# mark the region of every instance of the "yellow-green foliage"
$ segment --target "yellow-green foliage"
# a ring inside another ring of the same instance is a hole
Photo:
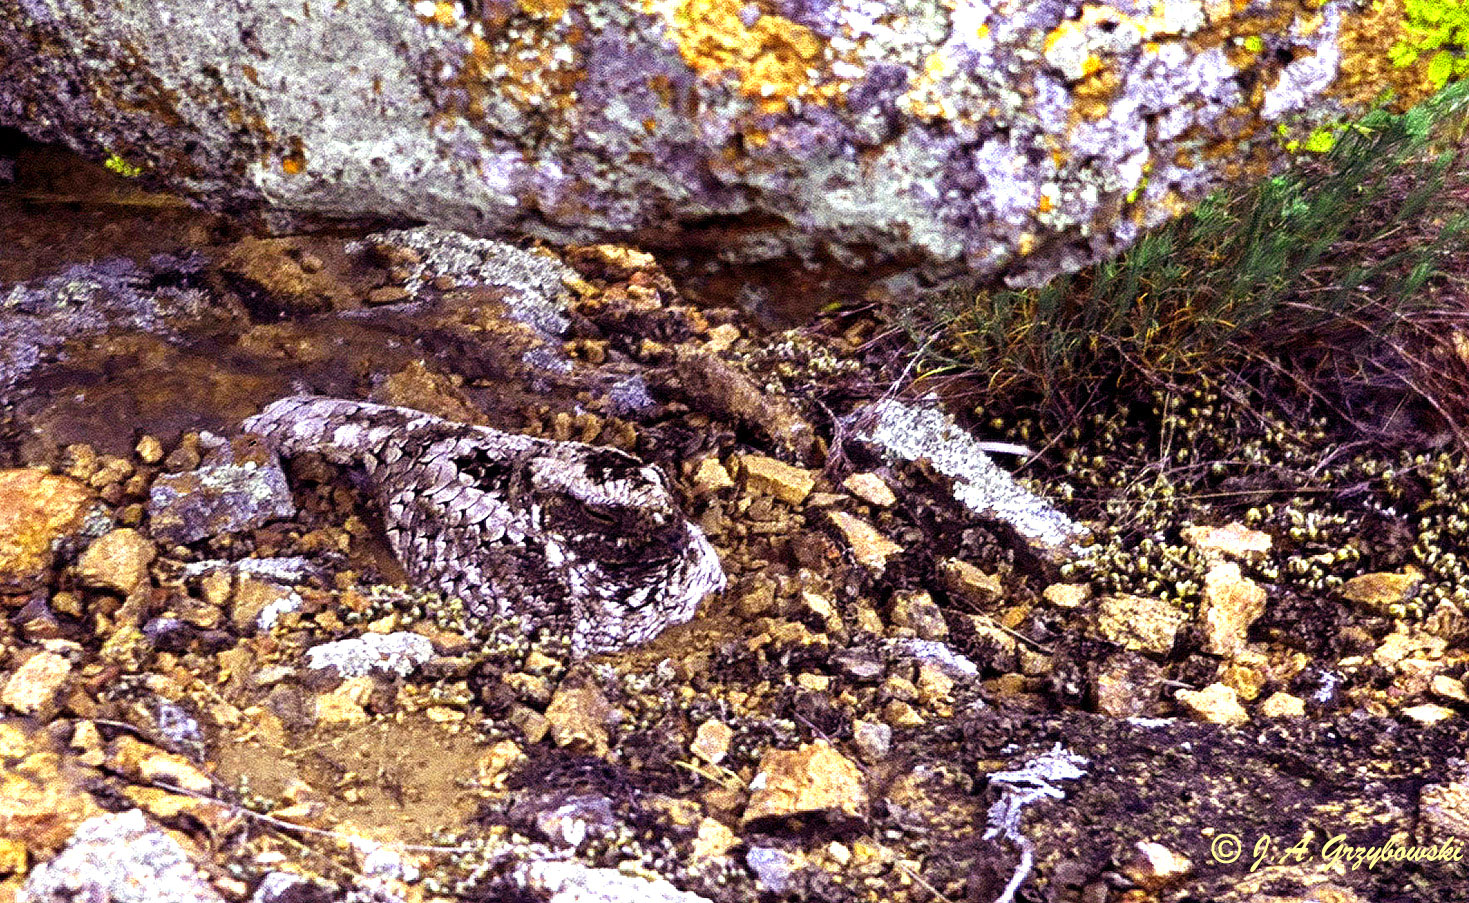
[[[1389,50],[1389,58],[1396,66],[1407,67],[1428,54],[1427,76],[1435,88],[1442,88],[1449,80],[1469,73],[1469,3],[1464,0],[1405,0],[1406,21],[1404,25],[1405,37]]]
[[[141,174],[142,168],[136,164],[130,163],[114,152],[110,152],[104,162],[104,167],[111,171],[127,178],[134,178]]]

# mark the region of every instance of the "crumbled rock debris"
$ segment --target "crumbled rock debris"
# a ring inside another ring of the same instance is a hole
[[[991,807],[1037,787],[1005,778],[1057,743],[1093,764],[1018,811],[1017,834],[1033,846],[1015,897],[1120,902],[1161,881],[1160,894],[1242,903],[1260,888],[1250,871],[1213,860],[1204,830],[1286,838],[1318,824],[1368,846],[1398,836],[1451,835],[1466,741],[1465,620],[1454,593],[1459,471],[1435,458],[1404,477],[1350,473],[1353,483],[1391,488],[1370,528],[1351,527],[1361,498],[1296,520],[1261,501],[1160,520],[1153,496],[1108,495],[1092,468],[1061,466],[1071,449],[1026,464],[1026,477],[1091,527],[1099,548],[1069,572],[1032,567],[1028,541],[966,507],[932,457],[887,455],[845,428],[899,377],[889,355],[863,350],[878,321],[843,313],[810,328],[774,334],[739,311],[689,306],[648,256],[605,246],[575,250],[560,374],[501,367],[482,353],[518,354],[497,291],[468,295],[426,270],[416,303],[362,308],[368,290],[406,282],[427,251],[384,240],[348,255],[340,238],[294,236],[274,249],[303,272],[357,273],[325,312],[261,303],[285,318],[250,323],[227,356],[267,369],[279,392],[326,391],[414,406],[504,430],[616,446],[652,463],[716,547],[732,588],[645,646],[576,662],[557,631],[471,617],[460,601],[415,589],[387,550],[380,517],[352,471],[306,455],[284,472],[292,509],[236,529],[223,522],[180,544],[143,507],[154,484],[210,467],[225,447],[183,401],[172,433],[144,417],[94,447],[45,437],[48,421],[16,420],[37,441],[12,452],[28,483],[73,489],[82,522],[44,530],[26,580],[0,584],[0,692],[0,761],[0,867],[0,893],[16,891],[98,809],[136,808],[196,844],[214,887],[231,900],[642,899],[657,893],[730,903],[764,897],[822,901],[998,900],[1018,874],[1026,847],[1002,831],[986,840]],[[1291,863],[1267,866],[1275,893],[1304,896],[1324,877],[1374,903],[1458,903],[1453,863],[1424,862],[1332,875]],[[807,459],[722,400],[689,393],[676,364],[690,352],[710,355],[813,428]],[[1341,588],[1359,574],[1406,575],[1422,571],[1417,591],[1356,603]],[[1184,536],[1189,526],[1219,522],[1259,532],[1231,552]],[[120,529],[134,565],[110,570],[81,559],[100,537]],[[862,563],[841,523],[860,523],[884,541],[881,569]],[[760,457],[802,477],[753,486],[746,464]],[[634,416],[608,387],[636,377],[649,395]],[[1215,568],[1223,586],[1258,588],[1236,598],[1205,590]],[[1097,465],[1107,478],[1139,486],[1132,471]],[[527,863],[556,863],[545,879],[530,880]],[[944,426],[971,422],[952,400]],[[1179,875],[1159,848],[1194,866]],[[152,378],[110,363],[119,380]],[[415,357],[377,357],[401,342]],[[44,504],[22,520],[45,527]]]

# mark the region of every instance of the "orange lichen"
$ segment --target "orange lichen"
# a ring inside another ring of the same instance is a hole
[[[834,92],[813,86],[808,70],[817,69],[823,62],[823,44],[809,28],[780,16],[764,14],[748,27],[740,17],[742,5],[738,0],[682,0],[674,11],[671,33],[687,66],[711,80],[717,80],[732,72],[739,77],[741,93],[759,100],[761,108],[770,113],[784,109],[790,99],[800,98],[822,103],[829,101]]]

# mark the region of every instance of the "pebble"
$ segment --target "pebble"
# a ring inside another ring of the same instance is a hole
[[[353,727],[367,723],[370,718],[364,706],[376,688],[371,676],[356,676],[347,678],[332,691],[318,695],[313,703],[316,722],[326,726]]]
[[[860,720],[853,725],[853,743],[860,757],[869,764],[875,764],[885,759],[890,752],[892,739],[892,727],[879,721]]]
[[[692,753],[712,764],[717,764],[723,760],[727,754],[733,735],[732,729],[721,721],[709,720],[700,725],[690,748]]]
[[[242,532],[256,528],[273,519],[292,517],[295,513],[295,506],[283,471],[276,457],[259,438],[247,434],[215,448],[202,466],[183,472],[162,474],[152,484],[147,508],[154,537],[168,544],[188,544],[208,537]]]
[[[1185,856],[1159,843],[1148,841],[1139,841],[1136,845],[1135,854],[1122,870],[1123,874],[1148,893],[1155,893],[1187,877],[1193,870],[1192,862]]]
[[[1469,704],[1469,693],[1466,689],[1463,681],[1443,674],[1438,674],[1431,679],[1430,690],[1433,694],[1445,700],[1462,704]]]
[[[151,435],[144,435],[136,445],[135,452],[139,459],[145,464],[151,465],[156,464],[163,459],[164,451],[161,442],[155,437]]]
[[[733,487],[735,484],[728,471],[716,458],[711,456],[703,459],[696,468],[693,479],[695,493],[699,495],[707,495]]]
[[[1393,617],[1402,617],[1402,608],[1417,591],[1424,578],[1423,572],[1409,564],[1401,573],[1372,573],[1360,575],[1349,580],[1339,589],[1343,598],[1356,604],[1369,613]]]
[[[902,547],[887,538],[869,524],[854,516],[841,511],[829,511],[828,516],[844,537],[858,563],[869,570],[880,573],[884,570],[888,558],[902,551]]]
[[[1430,725],[1456,717],[1457,713],[1452,709],[1433,703],[1427,703],[1403,709],[1402,715],[1423,725]]]
[[[148,568],[156,553],[153,543],[134,528],[121,528],[107,533],[93,542],[80,557],[77,567],[78,575],[84,586],[128,595],[148,581]]]
[[[1089,584],[1051,584],[1042,591],[1042,598],[1048,603],[1062,609],[1075,609],[1091,598],[1092,592]]]
[[[1160,599],[1126,594],[1105,596],[1100,602],[1097,623],[1098,630],[1104,638],[1132,650],[1165,655],[1171,650],[1177,635],[1187,621],[1187,615],[1175,605]]]
[[[895,626],[912,630],[920,639],[940,641],[946,639],[949,634],[949,628],[941,611],[928,592],[922,590],[898,592],[894,594],[890,614],[890,620]]]
[[[755,493],[772,496],[795,508],[805,501],[815,484],[815,475],[813,471],[789,465],[775,459],[758,455],[742,455],[738,460],[748,490]]]
[[[896,496],[886,482],[879,475],[869,472],[853,473],[843,481],[842,486],[858,498],[875,506],[885,508],[890,507],[898,502]]]
[[[96,502],[92,493],[85,485],[69,477],[55,475],[38,468],[0,470],[0,582],[26,583],[39,577],[51,562],[54,547],[57,541],[78,531]]]
[[[1204,652],[1224,656],[1236,655],[1245,648],[1249,627],[1265,613],[1267,598],[1265,590],[1248,577],[1242,576],[1239,565],[1233,561],[1214,563],[1207,571],[1204,578],[1200,615]]]
[[[956,558],[950,558],[940,562],[937,568],[937,575],[942,586],[953,597],[979,607],[989,606],[999,602],[1004,597],[1004,586],[998,577],[987,574],[978,567]]]
[[[859,768],[824,741],[819,740],[792,750],[770,749],[763,754],[757,775],[751,782],[751,796],[742,818],[743,825],[767,818],[782,818],[799,815],[817,815],[855,819],[865,817],[868,799]]]
[[[57,697],[71,673],[72,665],[65,657],[43,650],[32,655],[9,677],[0,693],[0,703],[21,714],[50,714],[56,706]]]
[[[1265,558],[1272,546],[1272,537],[1268,534],[1249,528],[1237,523],[1231,523],[1222,527],[1208,526],[1196,526],[1185,528],[1180,535],[1186,544],[1205,554],[1247,561],[1255,561]]]
[[[614,714],[614,709],[599,689],[591,685],[569,687],[564,682],[553,697],[544,715],[553,740],[557,745],[599,756],[606,755],[610,747],[608,726]]]
[[[1178,691],[1175,698],[1189,714],[1198,719],[1209,723],[1238,726],[1249,722],[1248,714],[1241,704],[1235,690],[1221,683],[1214,683],[1199,691],[1185,690]]]
[[[1268,697],[1259,704],[1258,713],[1263,717],[1271,719],[1300,718],[1305,716],[1305,702],[1300,698],[1284,692],[1277,692]]]

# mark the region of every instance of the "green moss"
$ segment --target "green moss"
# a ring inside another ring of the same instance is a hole
[[[114,152],[110,152],[103,164],[108,170],[128,178],[138,177],[142,172],[142,168],[138,165],[127,161]]]
[[[1405,0],[1406,19],[1403,38],[1388,51],[1389,60],[1397,67],[1406,67],[1429,55],[1426,75],[1435,88],[1441,88],[1451,80],[1469,73],[1469,0]]]

